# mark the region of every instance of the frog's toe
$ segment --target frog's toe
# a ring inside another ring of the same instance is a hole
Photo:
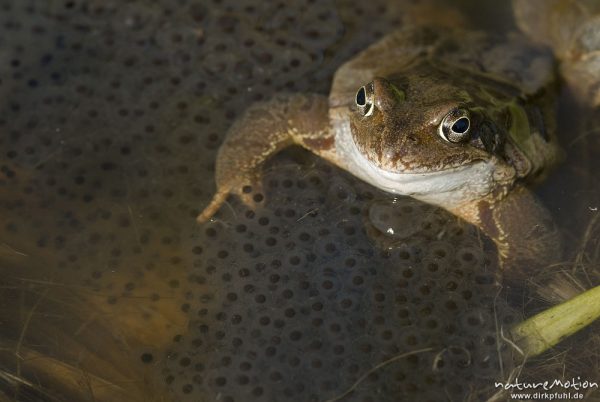
[[[197,216],[196,220],[199,224],[203,224],[213,217],[215,214],[226,201],[230,193],[230,189],[219,189],[212,199],[208,206],[206,206],[202,212]]]
[[[206,222],[211,219],[226,202],[229,195],[236,195],[246,207],[251,210],[257,209],[264,200],[264,193],[262,183],[258,180],[243,180],[249,184],[239,185],[239,181],[236,181],[236,185],[226,186],[219,186],[217,191],[210,202],[196,218],[197,222],[201,224]]]

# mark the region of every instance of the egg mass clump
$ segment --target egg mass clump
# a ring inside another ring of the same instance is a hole
[[[396,201],[300,150],[285,152],[266,167],[264,194],[250,191],[256,204],[252,211],[234,199],[220,211],[215,222],[198,227],[193,219],[214,193],[214,159],[227,129],[248,105],[281,92],[327,92],[335,69],[343,62],[403,22],[398,3],[374,0],[367,7],[353,2],[306,1],[278,2],[220,0],[208,1],[0,1],[0,259],[3,269],[2,314],[10,317],[0,336],[9,344],[38,353],[22,376],[59,394],[60,374],[46,381],[35,364],[48,356],[76,371],[100,375],[127,390],[127,384],[142,384],[135,392],[148,392],[147,377],[168,390],[173,400],[219,399],[223,401],[321,401],[345,395],[343,400],[365,401],[461,399],[498,377],[499,360],[495,321],[507,326],[516,319],[500,300],[494,303],[496,259],[487,257],[475,231],[444,212],[406,199]],[[95,327],[124,343],[107,352],[105,344],[81,330]],[[1,368],[15,373],[13,350],[0,360]],[[53,330],[72,343],[54,343]],[[98,361],[83,358],[92,354],[106,364],[100,374]],[[85,399],[66,392],[67,400]],[[77,306],[61,311],[61,302]],[[43,314],[31,313],[42,303]]]

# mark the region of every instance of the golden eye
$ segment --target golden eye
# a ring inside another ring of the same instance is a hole
[[[446,141],[454,143],[458,143],[467,140],[470,136],[470,129],[471,124],[468,111],[464,109],[459,108],[453,110],[446,115],[438,127],[438,134]]]

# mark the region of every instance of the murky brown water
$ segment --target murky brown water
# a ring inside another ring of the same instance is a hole
[[[302,151],[293,149],[278,156],[266,166],[266,192],[253,212],[234,200],[219,213],[218,221],[199,227],[193,219],[214,192],[213,165],[216,151],[229,125],[248,105],[282,91],[327,92],[336,67],[403,21],[401,2],[374,0],[367,3],[316,1],[279,3],[258,1],[0,1],[0,265],[2,272],[0,296],[0,399],[30,401],[46,400],[325,401],[342,395],[341,401],[452,400],[484,400],[493,393],[493,380],[507,378],[512,369],[510,349],[498,350],[498,329],[548,306],[535,291],[536,277],[522,300],[510,300],[493,279],[497,266],[494,248],[473,228],[442,211],[408,201],[400,212],[389,211],[390,197]],[[548,271],[565,270],[585,288],[598,284],[598,180],[595,173],[598,138],[594,130],[572,134],[579,120],[566,99],[560,128],[567,161],[537,190],[566,234],[567,255]],[[597,325],[524,366],[522,377],[553,379],[558,376],[599,380]],[[475,29],[512,30],[508,5],[463,1]],[[410,228],[386,243],[373,241],[374,229],[366,217],[378,221],[411,219]]]

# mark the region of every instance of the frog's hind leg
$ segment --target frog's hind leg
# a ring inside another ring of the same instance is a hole
[[[513,7],[516,21],[520,29],[528,36],[535,41],[548,45],[560,61],[561,72],[579,100],[583,103],[595,107],[600,107],[600,2],[593,0],[513,0]]]
[[[216,179],[217,191],[208,206],[197,217],[198,223],[203,223],[212,217],[225,202],[230,194],[237,194],[244,203],[253,208],[254,204],[251,193],[244,191],[246,186],[261,190],[260,169],[264,161],[287,146],[298,144],[320,155],[330,152],[333,145],[333,138],[329,129],[328,110],[328,101],[325,96],[311,94],[299,95],[279,95],[268,101],[253,105],[233,124],[218,152],[216,163]]]

